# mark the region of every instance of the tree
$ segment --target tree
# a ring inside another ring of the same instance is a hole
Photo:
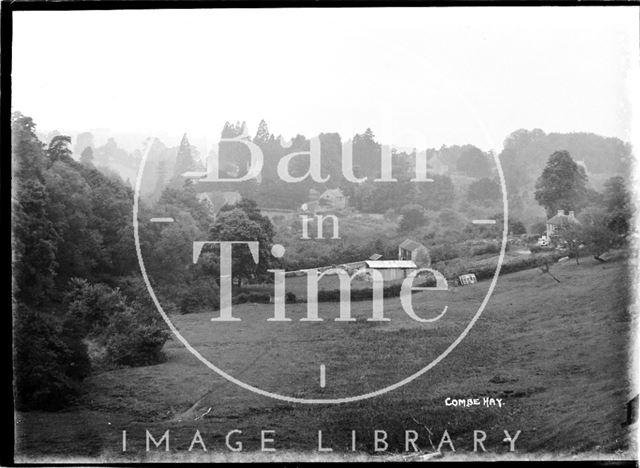
[[[609,215],[604,209],[597,207],[591,207],[586,209],[582,212],[580,217],[581,225],[581,230],[580,237],[585,246],[589,248],[593,254],[595,258],[597,258],[614,246],[616,238],[615,233],[607,227],[607,223],[609,219]]]
[[[57,243],[57,280],[60,286],[64,286],[71,277],[91,277],[92,271],[101,261],[101,257],[104,252],[102,248],[102,237],[92,222],[92,193],[91,188],[82,175],[73,166],[58,158],[45,173],[45,185],[49,200],[47,210],[48,216],[60,237]],[[79,164],[72,160],[73,165]]]
[[[581,224],[573,222],[567,222],[558,227],[557,232],[558,237],[564,242],[569,251],[570,255],[574,255],[577,264],[579,264],[580,249],[583,247],[586,241],[586,233],[584,228]]]
[[[264,119],[260,121],[256,134],[253,141],[259,145],[264,144],[268,142],[271,136],[269,132],[267,124]]]
[[[117,288],[112,288],[103,284],[93,284],[81,279],[72,279],[70,291],[66,296],[68,322],[76,324],[78,330],[90,341],[104,350],[103,354],[96,358],[96,364],[111,367],[115,365],[126,366],[136,366],[154,364],[163,360],[162,347],[169,337],[169,332],[164,322],[156,311],[154,306],[149,299],[145,288],[140,292],[134,291],[130,283],[127,288],[131,296],[127,297]]]
[[[91,148],[92,152],[95,147],[93,134],[89,132],[83,132],[78,134],[76,138],[76,143],[74,147],[74,154],[82,154],[87,148]]]
[[[240,174],[245,174],[250,160],[250,153],[248,148],[243,144],[228,142],[220,142],[218,146],[219,148],[219,160],[221,172],[226,173],[231,173],[236,171]],[[238,122],[234,124],[226,122],[221,133],[221,139],[235,138],[247,133],[246,128],[246,124]],[[250,139],[247,135],[245,139]]]
[[[12,118],[12,158],[15,169],[12,182],[16,190],[12,199],[13,297],[17,405],[21,408],[57,409],[69,403],[79,383],[89,372],[90,365],[85,342],[90,332],[83,322],[62,307],[62,299],[69,285],[68,279],[80,276],[92,281],[102,280],[106,283],[114,283],[120,275],[130,274],[136,266],[132,232],[131,209],[132,191],[117,177],[110,177],[97,170],[93,165],[76,162],[71,156],[69,136],[55,135],[46,150],[35,134],[35,125],[31,119],[16,112]],[[126,316],[112,316],[114,307],[102,308],[104,316],[123,322],[122,330],[127,334],[126,346],[153,356],[158,336],[138,314],[139,307],[131,302]],[[77,310],[89,314],[100,310],[99,303]],[[153,346],[134,347],[145,337],[151,337]],[[148,244],[149,230],[143,227],[140,237]],[[110,323],[90,320],[91,324],[104,328]],[[140,208],[146,214],[144,202]]]
[[[47,151],[47,155],[51,165],[57,161],[66,162],[73,161],[72,157],[72,153],[68,146],[71,144],[71,137],[64,135],[58,135],[53,137],[49,144]]]
[[[38,180],[42,183],[42,172],[46,165],[46,159],[44,151],[44,146],[36,136],[36,126],[32,119],[23,115],[18,112],[12,113],[11,132],[12,157],[15,170],[14,174],[16,185],[28,180]]]
[[[371,129],[367,128],[363,134],[356,134],[353,139],[353,164],[354,174],[358,177],[365,176],[371,178],[376,178],[380,176],[380,163],[381,145],[375,140],[375,136]]]
[[[548,218],[560,209],[577,211],[585,197],[587,177],[583,168],[576,164],[567,151],[556,151],[549,158],[546,166],[536,183],[535,200],[546,209]]]
[[[411,204],[405,206],[400,210],[401,216],[399,223],[399,228],[401,232],[407,232],[417,228],[426,224],[426,220],[424,210],[422,206],[415,204]]]
[[[114,138],[109,138],[105,144],[94,149],[95,164],[107,164],[111,162],[119,162],[123,164],[127,164],[131,161],[129,153],[125,150],[119,147]]]
[[[81,152],[80,162],[83,164],[92,164],[94,159],[92,147],[88,146]]]
[[[12,205],[13,227],[12,242],[14,281],[14,296],[26,304],[40,304],[50,295],[54,287],[54,280],[57,273],[58,264],[56,257],[58,249],[59,235],[48,216],[47,207],[49,200],[44,185],[37,180],[25,180],[20,186]]]
[[[466,145],[462,151],[456,163],[456,167],[459,172],[470,177],[481,178],[486,177],[490,175],[490,165],[487,156],[478,148],[471,145]]]
[[[433,174],[429,176],[434,182],[423,182],[418,185],[418,193],[416,202],[428,210],[439,210],[452,206],[455,196],[455,189],[450,176]]]
[[[192,154],[191,147],[186,132],[182,138],[178,151],[174,168],[173,178],[178,180],[180,186],[184,180],[183,173],[194,170],[196,165]]]
[[[225,205],[221,210],[215,223],[210,230],[210,235],[214,240],[235,241],[259,241],[259,262],[256,266],[246,245],[234,249],[232,271],[239,284],[245,279],[264,274],[272,263],[272,256],[270,252],[273,242],[275,231],[269,218],[261,214],[255,201],[248,199],[244,199],[233,205]]]
[[[85,345],[74,331],[72,322],[67,322],[49,313],[41,312],[19,303],[14,305],[14,340],[13,345],[16,406],[19,410],[39,409],[50,410],[58,410],[69,404],[79,390],[79,382],[89,374],[90,366]]]
[[[482,178],[471,183],[467,190],[467,201],[485,204],[488,202],[494,202],[500,200],[502,195],[499,184],[494,180],[486,178]]]
[[[624,178],[617,176],[607,180],[604,185],[603,202],[608,214],[606,221],[606,225],[611,231],[620,236],[625,236],[629,231],[632,212],[632,205],[631,198],[626,186]]]
[[[58,264],[56,258],[59,235],[50,219],[48,209],[50,199],[44,184],[44,173],[46,162],[43,146],[35,134],[35,124],[31,118],[15,112],[12,117],[12,160],[16,168],[12,182],[15,189],[15,194],[12,200],[12,242],[14,281],[14,296],[21,302],[27,304],[38,304],[44,302],[54,288],[54,279],[57,273]]]
[[[261,241],[261,230],[258,223],[249,219],[246,213],[242,209],[235,208],[230,211],[221,212],[216,222],[211,230],[211,235],[215,240],[224,241]],[[238,285],[241,285],[243,279],[248,279],[257,274],[260,263],[256,265],[247,246],[239,246],[233,249],[232,276],[238,281]]]

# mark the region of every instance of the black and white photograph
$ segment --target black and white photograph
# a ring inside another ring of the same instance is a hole
[[[2,2],[2,226],[5,236],[6,360],[7,424],[14,435],[3,465],[272,462],[291,466],[305,462],[587,461],[638,464],[638,207],[640,180],[640,4],[490,6],[305,3],[179,2],[13,2]]]

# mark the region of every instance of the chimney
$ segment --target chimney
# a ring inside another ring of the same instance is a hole
[[[569,211],[569,216],[570,218],[574,218],[575,217],[574,215],[574,211]]]
[[[557,215],[564,216],[564,210],[560,210],[559,208]]]

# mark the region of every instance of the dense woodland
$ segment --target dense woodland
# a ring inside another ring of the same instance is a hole
[[[471,226],[469,219],[493,216],[500,219],[502,196],[492,155],[470,145],[427,150],[430,163],[446,162],[446,173],[430,175],[434,182],[418,184],[409,181],[413,177],[415,152],[394,151],[393,174],[398,182],[371,182],[380,175],[379,161],[381,146],[370,129],[353,137],[354,174],[370,180],[360,184],[347,183],[341,172],[342,138],[338,133],[320,134],[323,173],[332,177],[323,185],[308,179],[292,185],[282,182],[274,171],[278,160],[293,151],[309,151],[310,140],[298,134],[288,146],[270,132],[264,120],[251,140],[262,149],[265,159],[261,180],[219,187],[218,191],[239,190],[242,201],[215,210],[199,196],[194,185],[180,174],[204,168],[196,148],[184,137],[179,146],[171,149],[158,140],[150,141],[150,161],[140,208],[140,240],[147,270],[168,313],[186,313],[219,307],[217,250],[206,250],[195,265],[190,261],[193,240],[259,240],[261,261],[255,266],[247,252],[234,252],[234,272],[238,287],[249,281],[269,281],[268,268],[282,267],[288,270],[361,260],[376,252],[392,259],[399,239],[411,237],[429,246],[433,262],[497,252],[500,226]],[[133,192],[127,170],[139,164],[141,152],[127,153],[113,138],[97,148],[89,132],[78,134],[74,146],[69,136],[55,134],[45,143],[39,139],[33,119],[15,112],[12,118],[13,186],[14,324],[17,408],[59,409],[71,403],[86,375],[115,367],[153,364],[163,359],[162,348],[170,333],[153,306],[141,278],[134,243],[132,216]],[[618,140],[589,134],[546,134],[540,130],[519,130],[507,137],[500,157],[507,182],[510,207],[509,233],[532,240],[544,232],[544,218],[559,209],[575,210],[583,224],[570,238],[599,252],[624,244],[630,225],[631,203],[623,174],[630,163],[630,146]],[[300,222],[273,222],[261,213],[259,207],[296,209],[308,199],[309,191],[340,187],[349,198],[349,216],[367,213],[383,216],[384,222],[370,229],[345,221],[340,242],[300,241]],[[245,172],[249,154],[243,146],[227,142],[219,145],[221,167],[229,176]],[[244,124],[226,124],[221,138],[233,138],[246,133]],[[281,260],[270,256],[269,249],[276,240],[287,247],[287,255]],[[303,176],[308,169],[299,157],[292,166],[292,175]],[[162,225],[145,221],[155,216],[170,216],[178,222]],[[596,190],[590,178],[602,181]]]

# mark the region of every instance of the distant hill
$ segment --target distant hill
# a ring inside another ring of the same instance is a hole
[[[631,145],[617,138],[604,137],[591,133],[578,132],[568,133],[553,133],[547,134],[541,129],[528,130],[520,129],[510,134],[504,141],[504,148],[500,154],[500,158],[509,188],[519,190],[532,188],[551,154],[559,150],[567,150],[575,161],[584,163],[588,175],[593,174],[597,180],[627,173],[631,159]]]

